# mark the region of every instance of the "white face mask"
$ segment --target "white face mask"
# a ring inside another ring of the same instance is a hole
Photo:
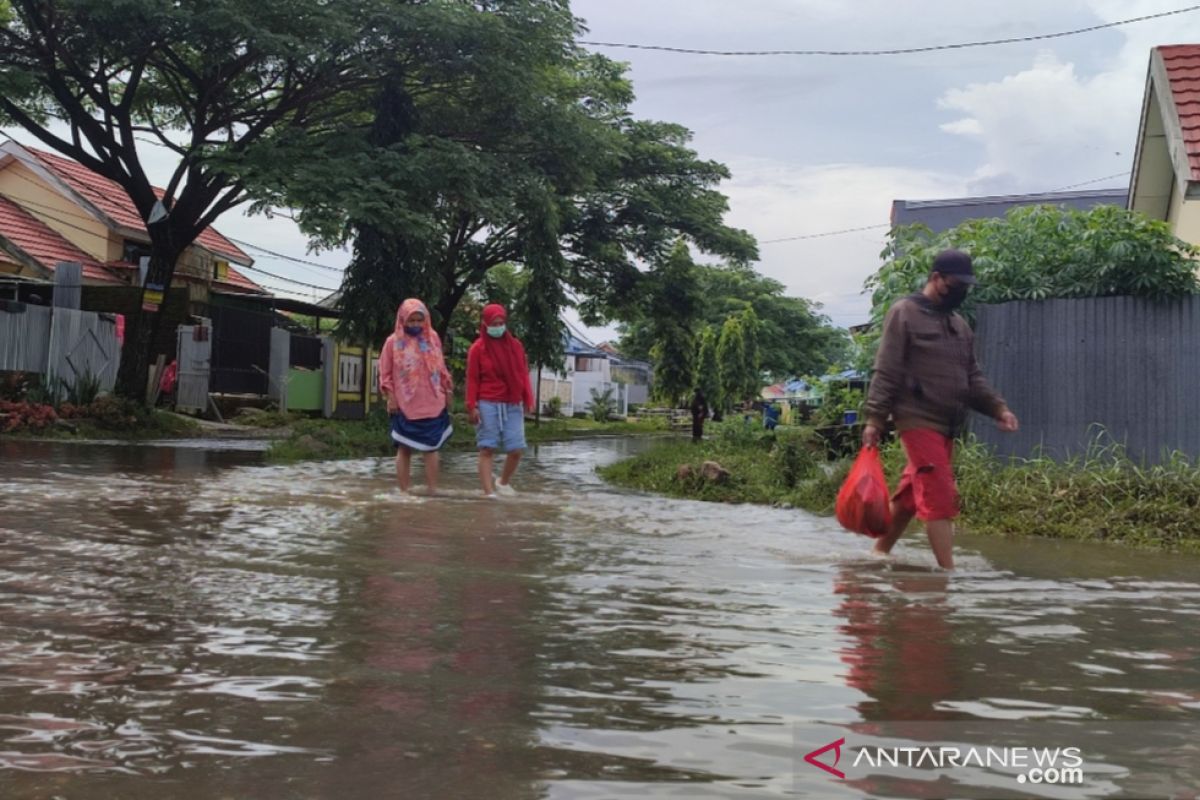
[[[499,325],[487,326],[487,331],[488,335],[494,338],[500,338],[506,333],[506,324],[500,324]]]

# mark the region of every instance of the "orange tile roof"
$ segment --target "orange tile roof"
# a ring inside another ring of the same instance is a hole
[[[1200,45],[1170,45],[1156,48],[1162,57],[1177,112],[1190,167],[1192,180],[1200,181]]]
[[[145,227],[140,215],[124,190],[113,181],[92,171],[76,161],[31,147],[25,146],[39,161],[120,226],[144,232]],[[196,243],[214,253],[229,259],[245,262],[253,261],[246,253],[210,226],[197,237]],[[155,186],[156,193],[161,196],[165,191]],[[253,288],[261,290],[259,286],[251,284]]]
[[[122,283],[112,272],[19,206],[4,196],[0,196],[0,235],[48,270],[53,273],[58,262],[65,261],[80,262],[83,267],[83,278],[93,281],[118,284]]]

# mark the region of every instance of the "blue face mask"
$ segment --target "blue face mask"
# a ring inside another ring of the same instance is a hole
[[[408,325],[404,325],[404,331],[407,335],[415,337],[421,335],[424,331],[423,326],[417,325],[418,326]]]
[[[500,324],[500,325],[490,326],[487,327],[487,331],[488,335],[494,338],[500,338],[506,333],[506,324]]]

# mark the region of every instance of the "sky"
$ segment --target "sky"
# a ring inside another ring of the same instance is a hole
[[[1200,10],[1186,14],[1055,40],[900,56],[835,57],[823,56],[724,57],[593,47],[630,65],[638,116],[683,124],[694,132],[693,146],[703,157],[727,164],[733,177],[721,187],[731,203],[726,222],[751,232],[761,241],[757,270],[783,283],[791,294],[817,301],[836,326],[866,322],[870,304],[861,285],[878,267],[887,228],[770,244],[770,240],[887,224],[892,201],[1045,191],[1086,183],[1086,188],[1126,187],[1133,158],[1150,51],[1155,45],[1200,42]],[[725,50],[902,48],[1053,33],[1181,8],[1185,0],[970,0],[574,0],[572,8],[588,29],[584,40]],[[278,252],[341,269],[350,258],[346,252],[309,253],[305,237],[285,218],[250,217],[234,211],[216,225],[224,234]],[[259,268],[296,281],[336,289],[337,273],[276,258],[248,248]],[[153,177],[164,182],[172,167],[169,151],[147,146],[143,151]],[[311,300],[327,293],[251,272],[263,285]],[[612,328],[587,331],[595,341],[612,337]],[[6,133],[31,144],[30,137],[10,129]]]

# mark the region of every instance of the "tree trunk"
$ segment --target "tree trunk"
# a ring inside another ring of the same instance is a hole
[[[142,287],[137,308],[127,322],[127,336],[121,352],[121,358],[115,390],[118,395],[142,403],[146,403],[146,391],[150,365],[158,355],[157,346],[162,329],[167,297],[181,250],[172,244],[173,237],[169,230],[152,231],[151,257],[145,283]],[[162,296],[157,312],[144,311],[142,305],[145,301],[148,287],[159,287]],[[152,226],[166,229],[167,224]]]
[[[535,426],[540,426],[541,398],[542,365],[538,363],[537,372],[537,379],[535,407]]]

